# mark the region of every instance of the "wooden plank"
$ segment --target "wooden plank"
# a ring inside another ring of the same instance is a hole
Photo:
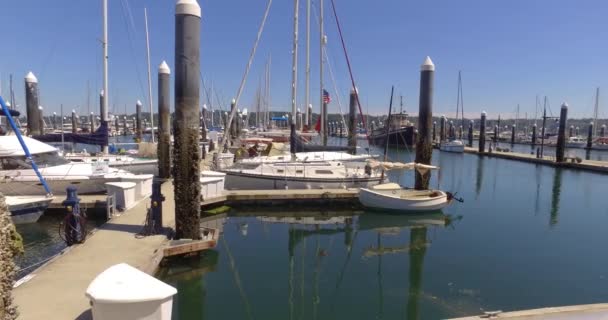
[[[219,230],[215,229],[210,229],[211,233],[206,239],[198,240],[178,240],[171,243],[163,249],[163,256],[168,257],[177,255],[181,255],[205,250],[210,249],[215,247],[219,238]]]

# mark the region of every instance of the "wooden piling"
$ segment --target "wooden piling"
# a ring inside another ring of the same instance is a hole
[[[471,147],[473,146],[473,131],[474,121],[472,120],[470,120],[468,130],[468,146]]]
[[[603,124],[600,129],[600,137],[604,137],[605,136],[606,126],[607,125]]]
[[[45,129],[44,120],[43,108],[42,106],[38,106],[38,118],[40,130],[41,135],[42,134],[44,134],[44,127]]]
[[[559,125],[558,137],[557,141],[556,152],[556,162],[564,162],[565,140],[565,130],[567,121],[567,117],[568,105],[564,102],[561,107]]]
[[[127,135],[128,133],[128,127],[127,120],[127,116],[125,116],[127,115],[123,116],[123,135]]]
[[[237,127],[238,123],[237,116],[235,116],[230,126],[230,133],[231,139],[236,139],[238,135],[237,136],[237,132],[238,128]],[[234,98],[231,102],[231,108],[230,106],[231,114],[236,106],[236,101]]]
[[[511,130],[511,145],[514,145],[515,141],[516,126],[517,125],[513,124]]]
[[[435,121],[433,121],[432,130],[432,141],[435,142],[436,142],[436,128],[437,122]]]
[[[432,154],[431,128],[432,124],[433,88],[435,66],[428,55],[421,67],[420,82],[418,132],[416,146],[416,153],[415,162],[425,164],[431,164]],[[430,169],[426,173],[422,174],[416,170],[415,173],[415,189],[420,190],[428,189],[431,175]]]
[[[38,89],[38,80],[32,72],[29,72],[25,78],[25,93],[26,105],[27,127],[29,135],[37,135],[42,134],[40,124],[40,118],[38,106],[39,106]]]
[[[532,145],[536,145],[537,141],[537,124],[535,123],[532,128],[532,142],[531,140]]]
[[[72,126],[72,133],[77,133],[77,120],[76,111],[74,110],[72,110],[72,116],[71,120]]]
[[[441,116],[440,121],[440,125],[439,140],[440,142],[445,140],[445,136],[446,118],[443,116]]]
[[[569,137],[573,137],[574,135],[574,127],[572,124],[569,128],[568,138]]]
[[[200,113],[199,115],[200,44],[201,10],[196,0],[179,0],[176,5],[175,26],[175,114],[173,160],[173,178],[175,197],[176,235],[177,239],[187,238],[197,240],[201,238],[200,229],[200,158],[198,133]]]
[[[137,100],[136,105],[135,130],[136,138],[141,141],[142,137],[143,137],[142,126],[142,105],[141,101]]]
[[[170,138],[170,69],[164,60],[163,60],[158,69],[158,102],[159,124],[159,136],[157,148],[158,158],[158,171],[159,177],[165,179],[170,178],[171,173]]]
[[[353,149],[348,151],[352,154],[356,154],[356,147],[357,143],[356,138],[356,115],[357,91],[353,88],[350,93],[349,107],[348,130],[348,146]]]
[[[588,129],[587,143],[586,147],[587,149],[591,149],[592,148],[593,140],[593,131],[594,123],[592,122],[590,122]]]
[[[102,123],[106,121],[108,121],[109,120],[105,118],[106,114],[104,111],[105,99],[105,95],[103,90],[101,90],[100,93],[99,98],[100,104],[99,109],[100,107],[100,115],[101,121]]]
[[[499,125],[495,125],[494,128],[494,138],[493,140],[495,144],[497,144],[499,139]]]
[[[57,116],[56,112],[53,112],[52,121],[52,126],[53,130],[56,130],[57,128],[56,116]]]
[[[485,111],[482,111],[481,116],[480,125],[479,140],[478,151],[481,153],[485,152],[486,129],[486,119],[487,115]]]
[[[94,114],[92,111],[89,116],[90,127],[89,130],[90,133],[94,132],[95,128],[95,125]]]

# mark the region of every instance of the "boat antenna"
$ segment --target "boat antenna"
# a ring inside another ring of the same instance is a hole
[[[389,105],[389,110],[386,129],[386,139],[384,148],[383,161],[387,161],[387,155],[389,140],[389,136],[391,120],[392,109],[393,99],[394,90],[394,86],[392,86],[391,89],[391,93]],[[381,177],[380,182],[384,181],[384,173],[385,175],[384,168],[381,173]]]

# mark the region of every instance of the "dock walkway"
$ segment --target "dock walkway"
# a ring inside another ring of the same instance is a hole
[[[494,157],[524,162],[548,165],[556,167],[574,169],[597,172],[600,173],[608,173],[608,162],[589,160],[584,160],[580,163],[573,162],[567,161],[569,162],[556,163],[554,157],[545,155],[542,159],[537,158],[535,154],[528,154],[512,152],[506,152],[498,151],[479,153],[477,148],[465,147],[465,153],[477,154],[483,156]]]
[[[27,320],[32,319],[91,319],[89,300],[85,296],[85,292],[89,284],[96,276],[107,268],[118,263],[127,263],[147,273],[153,273],[162,258],[162,252],[161,247],[168,241],[165,235],[150,236],[142,238],[135,237],[142,229],[146,216],[149,201],[145,200],[121,215],[110,220],[103,225],[86,240],[85,244],[73,246],[49,263],[32,273],[33,278],[13,290],[14,300],[20,314],[19,319]],[[171,182],[167,182],[162,185],[162,192],[166,199],[163,203],[163,226],[174,227],[174,209],[173,186]]]

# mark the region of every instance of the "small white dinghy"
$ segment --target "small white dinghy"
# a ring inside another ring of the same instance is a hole
[[[453,198],[452,194],[439,190],[418,190],[403,188],[399,185],[395,183],[384,183],[368,188],[361,188],[359,194],[359,200],[363,206],[373,209],[378,209],[405,212],[424,212],[441,210],[450,204]],[[372,167],[382,166],[385,170],[394,169],[415,169],[422,173],[432,169],[438,169],[438,167],[415,163],[401,163],[370,161]]]

